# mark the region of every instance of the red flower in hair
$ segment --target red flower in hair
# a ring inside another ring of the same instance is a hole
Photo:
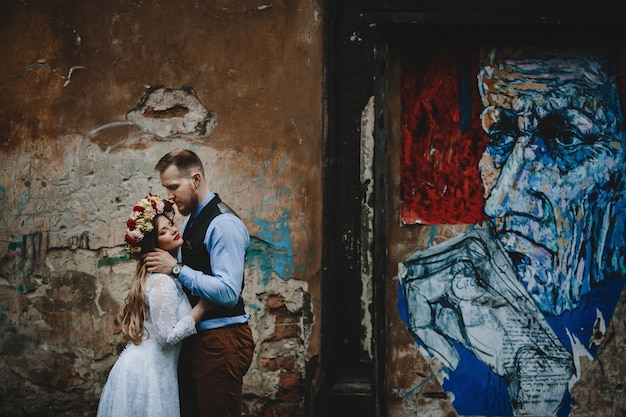
[[[138,243],[128,234],[126,234],[125,237],[126,242],[131,246],[136,246]]]
[[[133,207],[130,217],[126,222],[127,228],[125,236],[125,240],[127,244],[127,249],[130,254],[138,253],[142,250],[138,246],[145,236],[146,233],[152,232],[156,224],[156,215],[164,215],[173,221],[174,216],[174,203],[169,200],[165,200],[153,194],[149,194]]]

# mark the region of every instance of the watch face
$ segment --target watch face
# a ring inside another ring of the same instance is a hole
[[[172,269],[172,273],[176,275],[178,275],[180,273],[181,269],[182,268],[178,265],[175,265]]]

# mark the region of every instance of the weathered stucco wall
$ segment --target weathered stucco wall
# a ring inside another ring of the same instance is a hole
[[[7,0],[0,7],[0,37],[3,41],[0,73],[0,415],[93,415],[107,374],[122,347],[120,334],[115,334],[112,320],[131,282],[135,266],[125,258],[122,244],[125,221],[131,205],[149,192],[163,193],[153,166],[163,154],[176,147],[192,148],[204,160],[210,187],[243,216],[253,238],[247,262],[245,297],[257,346],[254,361],[244,385],[248,415],[302,416],[306,382],[316,379],[315,365],[307,376],[306,363],[317,363],[319,348],[321,217],[321,158],[323,131],[321,2],[297,0],[267,3],[248,1],[91,1]],[[158,85],[169,89],[155,101],[139,101]]]

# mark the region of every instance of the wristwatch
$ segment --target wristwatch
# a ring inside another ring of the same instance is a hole
[[[183,265],[179,263],[177,263],[172,267],[171,274],[172,276],[176,278],[178,278],[179,275],[182,269]]]

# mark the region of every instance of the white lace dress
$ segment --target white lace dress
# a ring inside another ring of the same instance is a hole
[[[177,365],[181,347],[180,341],[196,332],[194,320],[186,314],[192,309],[178,281],[165,274],[152,274],[146,281],[146,291],[149,313],[144,321],[145,333],[143,342],[137,346],[129,342],[111,370],[101,396],[97,413],[97,417],[142,417],[171,417],[180,415],[179,404]]]

